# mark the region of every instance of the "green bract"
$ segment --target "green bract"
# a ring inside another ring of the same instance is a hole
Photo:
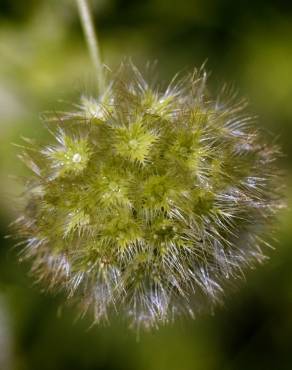
[[[154,327],[173,319],[178,314],[193,314],[220,301],[226,281],[242,275],[242,269],[264,259],[261,247],[263,234],[280,205],[278,193],[279,181],[274,162],[278,155],[278,149],[262,143],[254,126],[254,118],[245,113],[245,104],[230,97],[225,102],[223,92],[215,101],[206,95],[206,75],[202,72],[196,72],[177,84],[173,83],[163,92],[148,84],[134,66],[127,65],[114,75],[104,95],[96,99],[83,97],[74,112],[59,114],[49,119],[50,130],[55,134],[56,144],[39,148],[33,143],[21,157],[34,173],[27,187],[27,205],[17,221],[19,233],[25,242],[24,255],[32,259],[34,274],[52,288],[64,288],[70,297],[74,296],[84,310],[93,309],[95,320],[107,319],[110,311],[115,310],[129,317],[135,326]]]

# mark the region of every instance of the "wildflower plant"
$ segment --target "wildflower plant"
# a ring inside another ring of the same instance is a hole
[[[107,320],[113,310],[127,317],[134,326],[149,328],[164,324],[181,314],[194,315],[205,308],[211,308],[222,300],[226,283],[242,275],[244,269],[264,260],[262,248],[266,243],[263,238],[281,204],[278,172],[275,162],[279,154],[278,147],[263,143],[255,124],[255,118],[246,112],[246,104],[224,90],[214,99],[207,92],[205,71],[199,70],[179,81],[175,80],[163,91],[145,79],[131,62],[122,65],[118,72],[112,74],[102,93],[96,97],[82,97],[80,103],[70,112],[59,113],[45,118],[55,141],[52,145],[38,146],[30,140],[21,157],[33,173],[26,186],[26,205],[16,223],[18,231],[24,241],[23,256],[32,260],[32,273],[49,288],[65,290],[70,298],[77,301],[83,311],[92,310],[95,321]]]

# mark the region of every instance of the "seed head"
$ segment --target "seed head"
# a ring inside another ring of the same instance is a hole
[[[206,73],[198,71],[162,91],[147,82],[133,65],[125,65],[114,75],[104,95],[97,98],[83,97],[73,112],[48,117],[48,124],[55,137],[55,143],[42,147],[32,144],[21,157],[33,172],[26,189],[26,206],[16,223],[19,233],[25,244],[23,254],[32,260],[32,273],[50,288],[64,290],[81,305],[82,310],[93,310],[95,321],[107,320],[111,310],[127,316],[133,325],[151,328],[168,322],[180,314],[194,315],[205,308],[210,308],[221,301],[227,281],[241,276],[244,269],[264,260],[262,249],[264,231],[270,226],[280,205],[278,170],[275,165],[279,152],[277,147],[263,144],[255,127],[255,118],[246,113],[246,104],[223,91],[215,100],[208,96],[206,86]]]

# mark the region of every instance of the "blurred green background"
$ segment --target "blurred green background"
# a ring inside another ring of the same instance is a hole
[[[217,309],[213,316],[201,316],[194,321],[182,320],[157,332],[141,334],[138,341],[135,333],[129,332],[126,325],[117,320],[109,327],[90,327],[90,320],[76,320],[75,308],[61,307],[62,297],[42,293],[27,274],[29,266],[18,264],[18,252],[11,240],[3,238],[8,232],[8,225],[17,215],[17,198],[22,186],[12,177],[26,175],[26,170],[16,157],[18,150],[11,143],[21,143],[20,136],[37,137],[44,141],[47,135],[40,121],[40,111],[70,109],[70,102],[76,101],[82,92],[92,89],[92,70],[73,0],[0,0],[0,226],[2,235],[0,249],[0,370],[189,370],[249,370],[292,369],[292,214],[289,208],[281,213],[275,250],[267,251],[271,259],[265,265],[247,273],[245,282],[239,282],[236,289],[226,298],[225,306]],[[158,70],[162,83],[168,80],[178,71],[190,71],[195,66],[199,66],[207,59],[207,68],[212,71],[210,82],[215,90],[222,82],[233,83],[242,95],[248,96],[251,103],[251,111],[259,115],[261,124],[272,140],[276,137],[285,154],[281,164],[286,171],[288,205],[292,196],[292,9],[288,1],[274,0],[92,0],[104,62],[114,69],[123,57],[130,55],[138,66],[142,66],[148,61],[158,60]]]

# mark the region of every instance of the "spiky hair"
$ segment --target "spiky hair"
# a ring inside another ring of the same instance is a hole
[[[126,65],[114,74],[105,93],[97,98],[83,97],[70,113],[59,113],[48,119],[49,128],[56,138],[56,143],[41,147],[31,142],[21,156],[33,173],[27,184],[26,206],[16,223],[20,235],[24,241],[23,255],[32,260],[32,273],[50,288],[63,289],[80,304],[82,310],[93,309],[94,321],[107,320],[112,310],[128,317],[134,326],[155,327],[168,322],[180,314],[192,315],[221,301],[226,281],[241,276],[244,269],[264,260],[262,237],[280,205],[278,172],[274,163],[279,154],[278,147],[263,144],[255,127],[255,118],[246,113],[246,104],[223,90],[214,101],[207,93],[205,71],[198,71],[177,82],[173,81],[164,92],[148,83],[133,65]]]

